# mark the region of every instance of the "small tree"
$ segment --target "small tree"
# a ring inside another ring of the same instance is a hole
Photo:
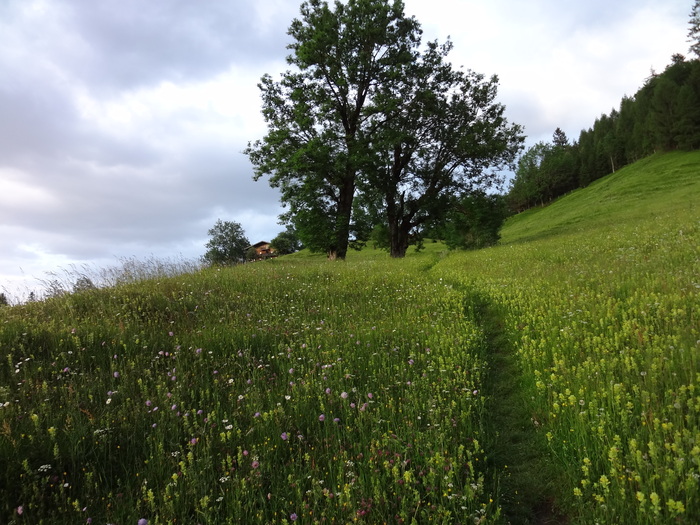
[[[246,237],[244,231],[239,223],[230,221],[222,221],[218,219],[213,228],[208,231],[208,234],[211,238],[205,246],[208,250],[202,258],[203,262],[210,265],[229,265],[244,262],[246,258],[246,251],[250,245],[249,241]]]
[[[270,246],[280,255],[290,254],[300,250],[302,248],[302,244],[297,235],[296,232],[292,226],[288,226],[284,232],[281,232],[271,241]]]
[[[0,307],[5,306],[9,306],[9,301],[6,296],[5,293],[0,293]]]
[[[482,248],[496,244],[500,238],[500,230],[509,213],[504,196],[495,194],[489,195],[482,191],[475,191],[466,194],[456,200],[448,215],[444,228],[444,241],[450,248],[475,249]]]
[[[73,286],[73,293],[88,291],[89,290],[93,290],[97,288],[90,278],[84,275],[79,277],[76,281]]]
[[[246,261],[254,261],[258,259],[258,253],[257,249],[253,246],[251,246],[247,249],[246,254]]]

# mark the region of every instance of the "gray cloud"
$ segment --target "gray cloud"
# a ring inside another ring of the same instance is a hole
[[[284,228],[276,223],[281,210],[277,191],[252,180],[252,168],[241,150],[265,133],[256,83],[264,72],[276,76],[286,68],[286,31],[292,18],[299,14],[299,0],[104,0],[89,2],[82,0],[6,0],[0,4],[0,117],[0,287],[23,275],[36,275],[59,266],[134,255],[197,257],[203,253],[208,231],[217,218],[240,221],[251,241],[268,240]],[[489,3],[478,0],[406,0],[406,14],[415,14],[425,28],[425,40],[451,36],[455,44],[452,62],[501,79],[499,97],[506,105],[509,119],[525,126],[530,142],[549,139],[555,127],[562,126],[572,140],[597,117],[639,87],[650,66],[664,67],[673,52],[684,52],[688,2],[679,0],[662,3],[645,0],[573,2],[495,0]]]

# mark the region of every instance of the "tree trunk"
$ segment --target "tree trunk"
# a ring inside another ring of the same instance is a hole
[[[399,224],[396,225],[396,231],[395,235],[392,235],[391,240],[390,254],[392,258],[401,258],[405,257],[409,244],[409,236],[411,227],[410,222],[401,220]]]
[[[337,216],[336,221],[336,231],[335,254],[332,249],[329,252],[329,259],[334,260],[339,259],[344,260],[346,256],[349,243],[350,228],[350,224],[352,213],[352,207],[355,189],[355,173],[350,171],[345,178],[343,186],[340,191]]]
[[[404,216],[405,206],[405,194],[401,193],[397,203],[397,190],[406,161],[402,154],[401,146],[399,145],[394,150],[394,155],[391,173],[391,181],[387,189],[386,195],[387,207],[387,217],[389,232],[390,257],[395,258],[400,258],[404,257],[408,247],[408,233],[405,229],[405,220]]]

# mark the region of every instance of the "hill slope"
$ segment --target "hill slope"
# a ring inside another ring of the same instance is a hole
[[[700,519],[699,485],[700,399],[697,395],[700,360],[700,152],[659,155],[623,169],[548,206],[513,217],[504,228],[501,246],[470,253],[454,254],[440,261],[431,271],[437,277],[477,290],[490,320],[492,342],[488,384],[492,397],[488,409],[489,448],[497,475],[504,513],[515,523],[554,523],[539,511],[553,506],[560,521],[579,523],[694,523]]]
[[[559,233],[572,234],[610,225],[645,220],[659,213],[685,213],[700,202],[700,151],[658,154],[642,160],[594,182],[590,186],[577,190],[545,207],[532,209],[511,218],[502,229],[502,243],[524,242]]]
[[[322,257],[299,256],[62,296],[43,302],[0,309],[0,465],[0,523],[135,523],[141,518],[153,523],[330,523],[696,523],[700,517],[700,429],[698,304],[700,245],[700,152],[655,156],[537,210],[510,218],[500,246],[473,252],[449,252],[437,243],[400,261],[373,250],[350,254],[346,263],[329,263]]]

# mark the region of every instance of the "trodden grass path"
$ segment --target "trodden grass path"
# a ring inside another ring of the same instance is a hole
[[[569,523],[569,519],[560,509],[560,493],[562,470],[551,456],[544,434],[538,430],[539,422],[529,409],[515,352],[504,333],[498,306],[479,293],[471,293],[465,297],[465,309],[468,315],[480,324],[483,330],[489,363],[489,369],[484,382],[484,393],[487,397],[484,421],[485,448],[487,454],[492,492],[498,495],[505,523],[516,525],[526,524],[547,525],[557,525]]]

